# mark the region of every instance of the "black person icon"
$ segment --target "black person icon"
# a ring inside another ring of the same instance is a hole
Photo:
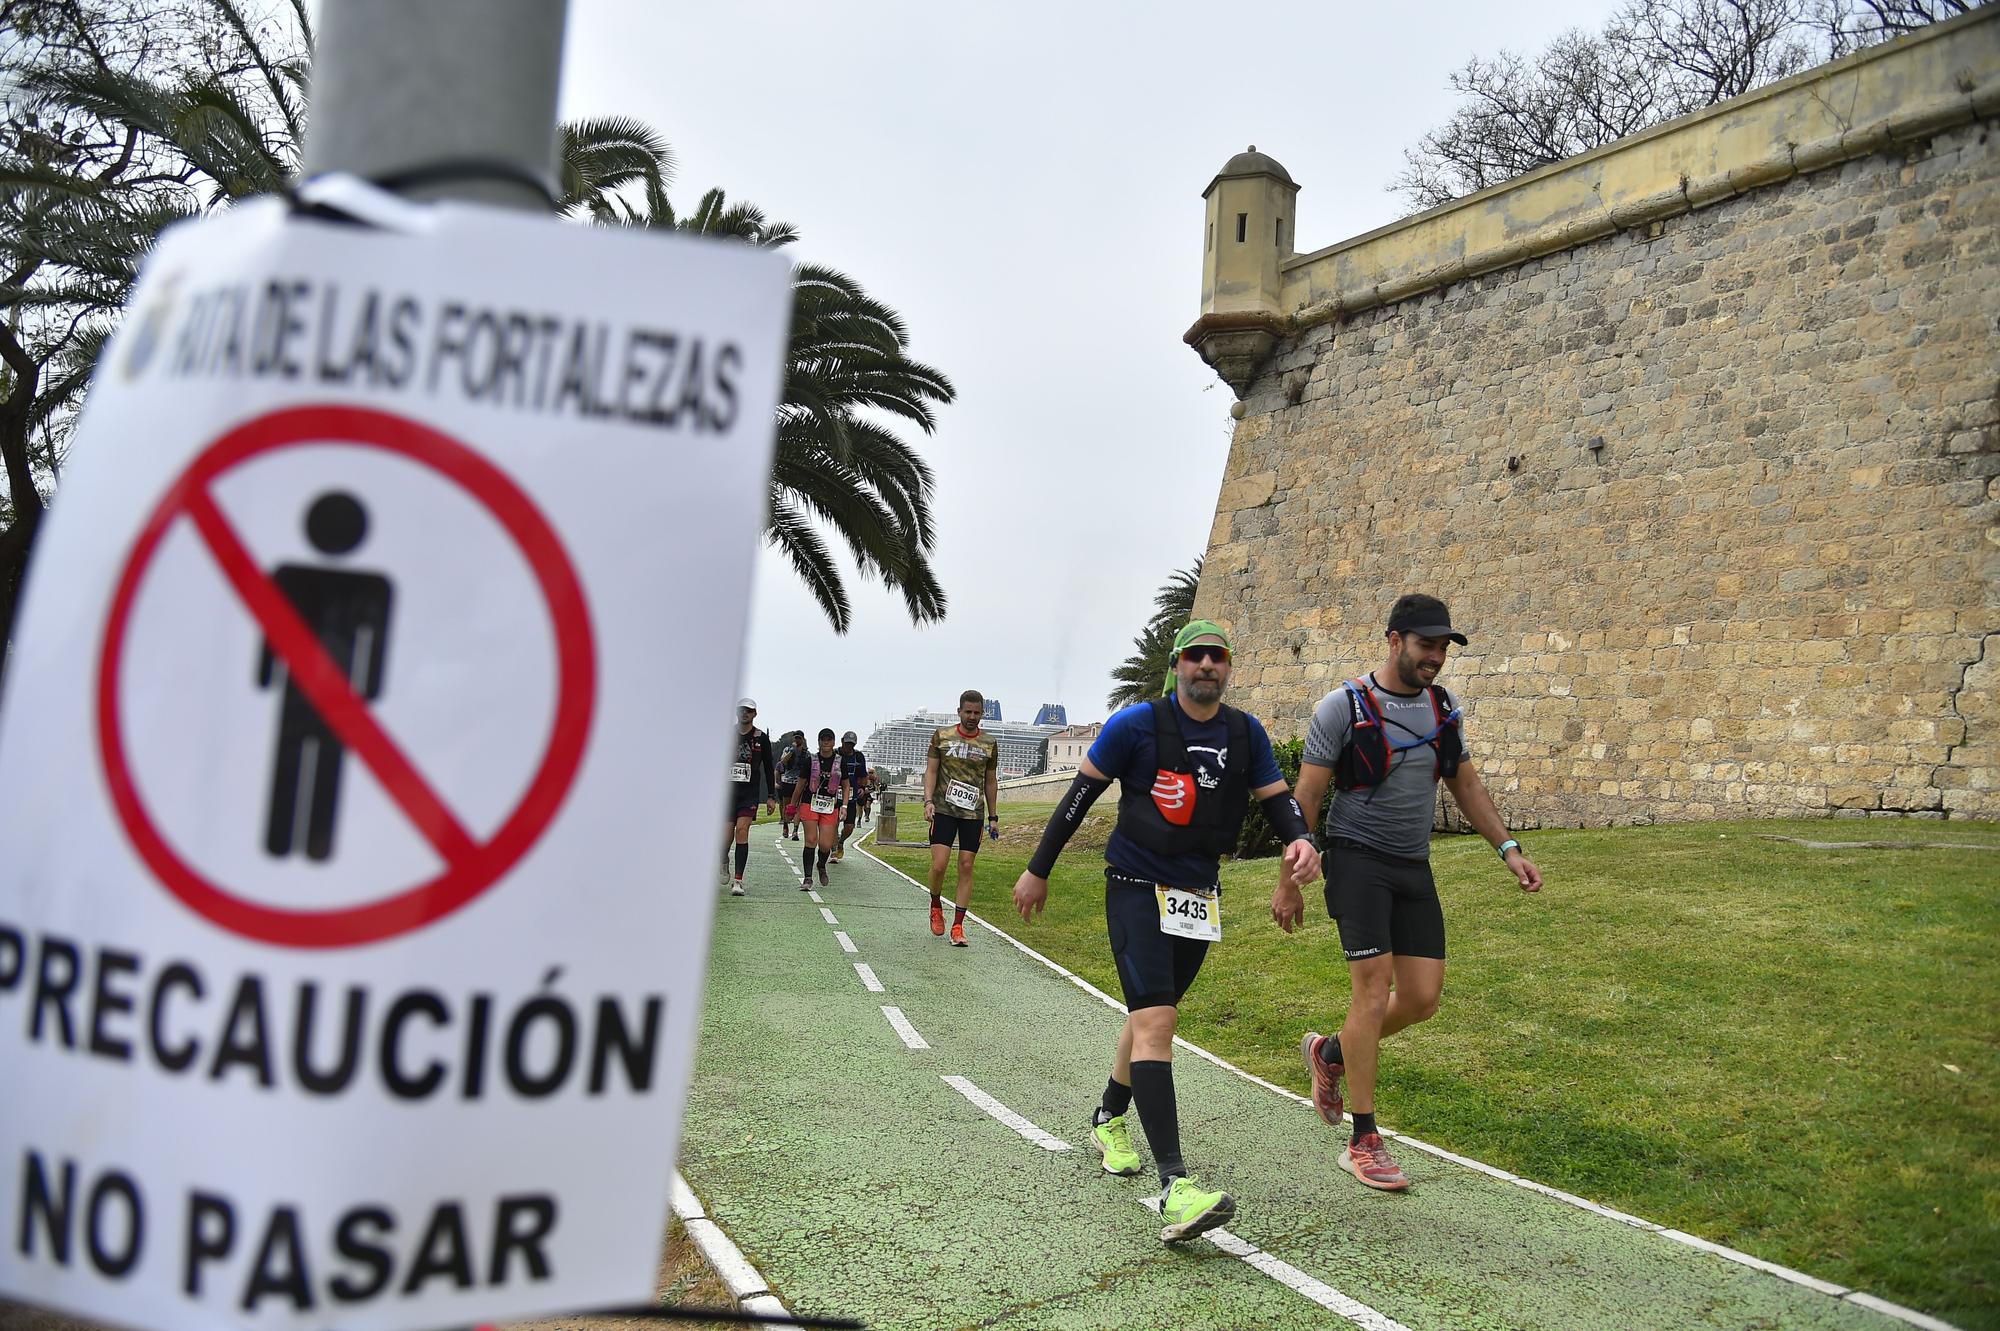
[[[344,745],[293,680],[266,640],[259,658],[258,687],[267,688],[275,677],[284,684],[273,765],[265,846],[271,856],[287,857],[301,839],[306,857],[324,861],[332,856]],[[355,695],[366,702],[381,695],[393,588],[387,577],[316,565],[284,564],[273,571],[274,582],[349,681]],[[326,554],[339,557],[355,549],[367,535],[367,511],[353,495],[333,490],[316,497],[305,515],[304,530],[313,547]]]

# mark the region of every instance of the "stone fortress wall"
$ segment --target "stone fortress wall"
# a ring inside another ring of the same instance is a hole
[[[1237,390],[1236,425],[1196,609],[1232,628],[1238,660],[1232,696],[1283,735],[1301,734],[1314,703],[1342,678],[1380,664],[1388,603],[1407,589],[1442,595],[1471,639],[1441,679],[1466,701],[1471,752],[1514,826],[1596,825],[1757,814],[2000,817],[2000,141],[2000,6],[1964,16],[1313,254],[1291,253],[1297,187],[1273,159],[1253,151],[1234,158],[1207,191],[1202,315],[1186,338]]]

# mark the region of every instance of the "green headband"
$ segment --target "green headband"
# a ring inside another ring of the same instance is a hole
[[[1211,620],[1197,619],[1189,622],[1176,633],[1162,690],[1163,696],[1174,693],[1177,681],[1177,675],[1174,667],[1180,654],[1197,639],[1205,637],[1219,638],[1222,646],[1233,654],[1233,648],[1227,631],[1220,625]]]

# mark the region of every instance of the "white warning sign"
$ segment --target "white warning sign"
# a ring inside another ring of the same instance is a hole
[[[649,1299],[691,1062],[714,896],[706,857],[721,810],[712,726],[736,695],[753,556],[761,543],[790,290],[784,259],[741,245],[596,229],[460,206],[420,210],[413,233],[307,219],[270,200],[166,233],[100,370],[29,580],[0,719],[0,1291],[107,1320],[164,1328],[339,1326],[365,1331],[467,1324]]]

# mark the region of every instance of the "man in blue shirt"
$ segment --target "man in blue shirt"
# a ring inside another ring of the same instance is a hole
[[[1128,1012],[1101,1105],[1092,1117],[1093,1135],[1108,1173],[1131,1176],[1142,1169],[1124,1118],[1135,1103],[1162,1182],[1163,1241],[1178,1242],[1226,1223],[1236,1212],[1229,1193],[1204,1190],[1190,1178],[1181,1154],[1171,1060],[1178,1004],[1193,982],[1210,943],[1221,939],[1219,859],[1235,849],[1249,798],[1255,796],[1286,843],[1280,881],[1291,882],[1318,873],[1318,852],[1277,765],[1267,733],[1256,718],[1220,703],[1232,666],[1227,632],[1209,620],[1193,620],[1177,634],[1166,696],[1122,710],[1105,724],[1013,892],[1024,921],[1043,908],[1054,861],[1088,809],[1114,778],[1121,783],[1118,823],[1105,848],[1108,934]]]
[[[856,747],[858,735],[850,730],[843,734],[838,752],[842,779],[848,784],[849,796],[845,806],[843,819],[832,859],[837,863],[843,860],[846,841],[852,834],[862,805],[864,784],[869,772],[865,754]]]

